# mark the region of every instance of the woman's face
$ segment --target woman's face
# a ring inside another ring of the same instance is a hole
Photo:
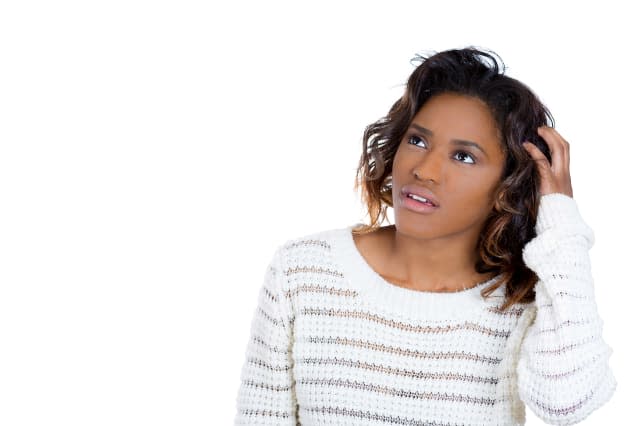
[[[499,135],[493,116],[484,102],[476,98],[450,93],[443,93],[434,96],[427,101],[414,117],[395,154],[392,170],[392,193],[396,230],[421,238],[445,237],[465,233],[476,240],[494,204],[494,193],[499,183],[505,157],[501,150]],[[427,212],[417,212],[406,207],[404,201],[408,197],[402,192],[406,185],[414,185],[426,191],[436,199],[438,206]]]

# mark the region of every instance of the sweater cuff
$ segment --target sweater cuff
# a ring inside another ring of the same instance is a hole
[[[550,228],[568,226],[572,226],[584,222],[578,210],[576,201],[570,196],[560,193],[553,193],[543,195],[540,200],[535,228],[537,235]]]

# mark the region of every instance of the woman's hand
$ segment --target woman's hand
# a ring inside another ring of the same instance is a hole
[[[553,193],[561,193],[573,198],[569,167],[569,143],[553,128],[546,126],[538,127],[538,133],[547,143],[551,152],[552,166],[543,153],[533,144],[527,141],[522,144],[530,155],[536,162],[541,178],[540,196]]]

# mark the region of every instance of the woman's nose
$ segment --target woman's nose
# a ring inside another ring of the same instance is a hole
[[[413,174],[417,179],[426,181],[427,180],[431,180],[437,183],[439,183],[441,179],[442,171],[442,159],[440,159],[437,153],[431,152],[426,154],[422,160],[415,166],[413,170]]]

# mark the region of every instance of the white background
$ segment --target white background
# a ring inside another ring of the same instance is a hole
[[[535,1],[530,10],[509,2],[313,2],[79,1],[36,2],[3,1],[0,16],[0,425],[206,425],[231,423],[249,329],[264,271],[275,247],[290,238],[367,219],[353,187],[364,127],[384,115],[402,92],[415,53],[474,45],[496,51],[507,64],[507,74],[524,82],[538,94],[556,118],[556,128],[571,143],[571,172],[575,199],[597,238],[590,257],[606,342],[615,350],[609,362],[620,384],[612,400],[583,422],[592,425],[624,423],[632,413],[638,380],[637,323],[637,186],[639,172],[637,50],[634,15],[626,2],[607,1],[594,4]],[[542,425],[527,408],[528,425]]]

